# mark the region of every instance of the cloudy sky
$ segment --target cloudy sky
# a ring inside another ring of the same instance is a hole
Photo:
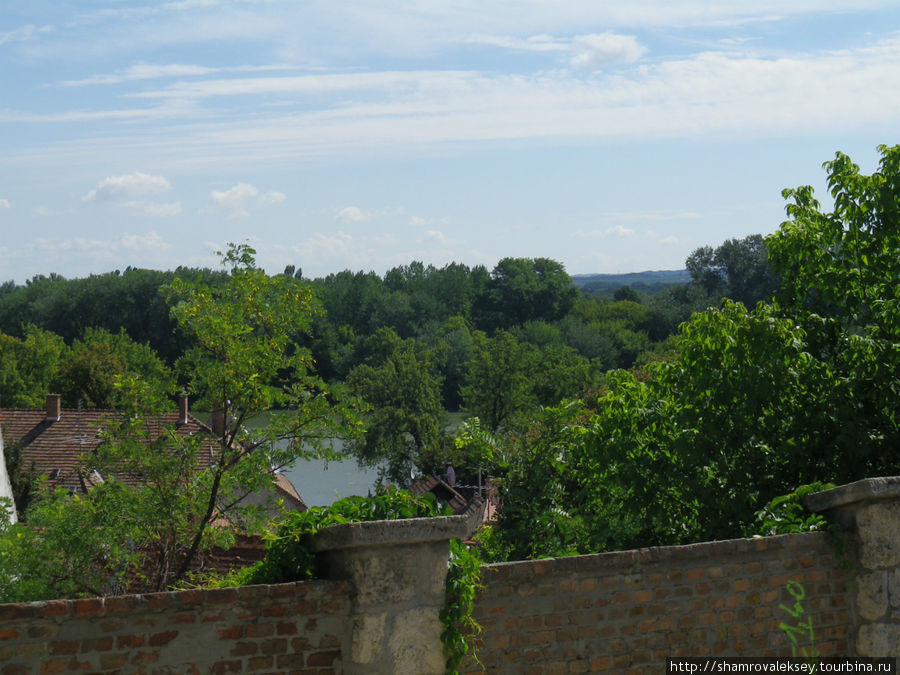
[[[503,256],[552,257],[576,273],[679,269],[694,247],[776,229],[784,216],[783,188],[811,183],[825,199],[822,163],[842,149],[868,173],[877,167],[876,145],[900,143],[900,2],[883,0],[630,0],[616,3],[593,0],[185,0],[174,2],[122,0],[0,0],[0,281],[56,272],[70,278],[132,266],[168,269],[181,265],[216,265],[215,251],[230,241],[249,241],[270,273],[295,264],[311,277],[347,269],[383,271],[414,260],[493,265]]]

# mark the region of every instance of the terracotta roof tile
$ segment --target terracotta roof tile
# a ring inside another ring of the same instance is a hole
[[[0,428],[6,445],[21,441],[25,470],[33,468],[36,474],[49,476],[51,486],[84,492],[103,478],[94,474],[80,478],[77,470],[94,453],[102,442],[99,433],[101,426],[117,418],[122,412],[111,410],[95,410],[62,409],[58,420],[47,419],[46,410],[24,409],[0,409]],[[206,438],[198,458],[201,467],[208,467],[218,445],[209,426],[203,423],[191,414],[187,415],[185,423],[179,424],[179,413],[175,411],[147,420],[146,428],[152,438],[158,437],[166,427],[174,427],[181,437],[201,433]],[[304,510],[306,506],[287,477],[277,473],[274,481],[276,489],[288,508]],[[116,475],[123,482],[134,485],[137,481],[126,475]]]

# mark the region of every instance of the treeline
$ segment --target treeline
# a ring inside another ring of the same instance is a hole
[[[698,249],[687,261],[693,281],[666,287],[651,295],[625,286],[612,295],[581,293],[559,262],[547,259],[506,258],[490,270],[453,263],[438,268],[415,261],[384,273],[344,271],[306,282],[312,286],[321,308],[310,336],[302,337],[314,356],[320,376],[329,381],[346,380],[355,367],[372,363],[375,339],[413,340],[417,352],[431,351],[431,367],[441,381],[440,406],[449,411],[462,408],[466,374],[480,350],[518,349],[520,364],[553,376],[554,365],[568,372],[556,374],[565,382],[537,384],[534,399],[543,404],[555,403],[559,394],[573,395],[596,382],[597,375],[615,368],[629,368],[644,354],[657,350],[689,315],[741,289],[741,299],[751,303],[770,295],[774,288],[760,235],[727,242],[717,249]],[[71,280],[56,274],[36,276],[21,286],[8,281],[0,287],[0,400],[5,405],[32,405],[50,385],[64,394],[64,405],[109,406],[112,375],[124,369],[155,378],[163,376],[160,362],[172,366],[191,344],[170,318],[170,302],[162,290],[176,278],[222,284],[228,279],[222,271],[181,267],[169,272],[133,268]],[[282,273],[301,280],[301,273],[291,265]]]

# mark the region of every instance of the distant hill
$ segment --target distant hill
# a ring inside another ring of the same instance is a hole
[[[638,291],[652,295],[660,292],[669,286],[685,284],[691,280],[689,272],[685,270],[671,270],[649,271],[621,274],[584,274],[571,276],[574,282],[584,293],[594,293],[602,295],[611,295],[619,288],[627,285]]]

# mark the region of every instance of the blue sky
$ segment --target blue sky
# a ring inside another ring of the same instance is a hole
[[[554,257],[572,274],[682,268],[686,256],[698,246],[777,229],[785,214],[781,189],[810,183],[825,200],[823,162],[844,150],[868,173],[876,168],[878,144],[895,144],[900,126],[900,3],[874,0],[756,0],[752,2],[545,0],[446,1],[186,0],[175,2],[116,0],[0,0],[0,281],[53,273],[74,277],[133,266],[168,269],[181,265],[215,266],[215,251],[230,241],[249,241],[270,273],[293,263],[311,277],[347,269],[379,272],[416,259],[439,266],[452,261],[491,266],[505,256]]]

